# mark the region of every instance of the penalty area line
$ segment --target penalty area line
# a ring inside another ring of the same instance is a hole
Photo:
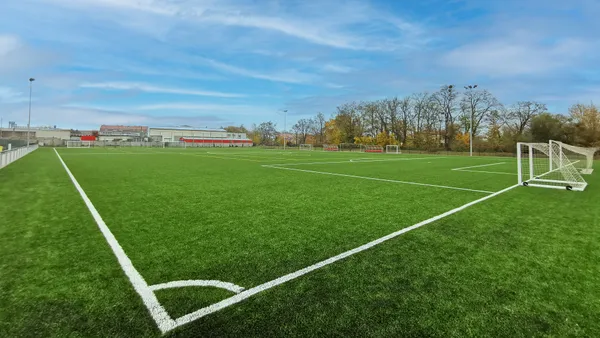
[[[470,166],[458,168],[454,168],[450,170],[461,170],[475,168],[485,167],[499,165],[507,163],[505,162],[499,162],[495,163],[487,164],[480,165]]]
[[[337,176],[342,177],[354,178],[368,180],[401,184],[422,186],[438,188],[456,190],[474,192],[480,193],[493,194],[494,192],[490,191],[456,187],[423,183],[416,182],[395,180],[379,178],[362,176],[353,175],[319,171],[309,170],[279,166],[263,165],[263,167],[284,170],[296,171],[316,174]]]
[[[178,327],[199,319],[205,316],[221,310],[269,289],[287,282],[353,255],[364,251],[384,242],[421,227],[461,211],[469,207],[499,195],[519,186],[518,184],[504,189],[451,210],[418,223],[395,232],[345,252],[322,261],[307,267],[246,290],[238,294],[211,305],[175,319],[175,326]]]

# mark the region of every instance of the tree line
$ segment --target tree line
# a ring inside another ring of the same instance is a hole
[[[468,149],[472,132],[474,148],[478,151],[514,152],[517,142],[546,142],[550,139],[587,147],[600,147],[600,109],[593,104],[576,104],[570,107],[568,115],[550,113],[544,103],[533,101],[521,101],[508,105],[503,104],[489,91],[471,85],[460,92],[454,85],[444,85],[435,93],[422,92],[402,97],[393,97],[373,101],[347,102],[338,106],[328,119],[323,113],[317,113],[314,117],[300,119],[285,136],[288,145],[311,144],[318,146],[324,144],[352,144],[379,145],[398,144],[401,148],[431,150],[463,151]],[[243,126],[225,128],[231,132],[246,132],[256,145],[282,145],[285,137],[277,130],[275,122],[269,121],[253,125],[249,131]]]

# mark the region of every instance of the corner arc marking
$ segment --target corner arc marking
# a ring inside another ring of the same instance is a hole
[[[179,281],[174,281],[152,285],[149,286],[150,290],[154,291],[173,288],[177,288],[194,286],[207,287],[215,287],[228,290],[237,294],[245,290],[243,287],[237,285],[232,283],[215,280],[177,280]]]

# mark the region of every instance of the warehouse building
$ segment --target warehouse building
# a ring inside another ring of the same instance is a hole
[[[230,146],[245,147],[252,146],[252,142],[245,133],[230,133],[223,129],[195,128],[165,127],[152,127],[148,129],[148,136],[152,141],[167,142],[184,142],[189,143],[195,146],[209,146],[226,147]]]

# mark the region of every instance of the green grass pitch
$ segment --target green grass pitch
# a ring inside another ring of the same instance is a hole
[[[56,149],[133,266],[123,268],[53,149],[43,147],[0,171],[0,337],[124,337],[369,336],[376,337],[409,336],[454,337],[477,336],[525,337],[600,336],[600,175],[585,175],[589,185],[584,193],[521,186],[493,195],[517,183],[515,158],[321,152],[314,151],[212,148],[184,149],[123,148],[111,149]],[[163,334],[125,270],[133,268],[149,286],[178,281],[221,281],[244,289],[235,291],[213,286],[188,286],[155,290],[152,294],[175,325]],[[485,200],[363,250],[350,250],[488,196]],[[330,262],[326,260],[349,251],[348,257]],[[324,262],[305,274],[301,270]]]

